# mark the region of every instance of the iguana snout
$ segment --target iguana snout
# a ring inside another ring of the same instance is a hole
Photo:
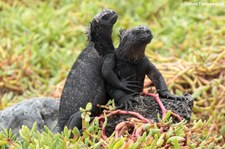
[[[145,26],[139,26],[134,28],[133,28],[129,30],[121,30],[120,33],[121,40],[124,44],[125,42],[129,45],[136,45],[141,44],[141,45],[150,43],[153,37],[153,36],[149,28]],[[129,42],[129,43],[126,42],[130,41]]]
[[[115,11],[114,11],[110,9],[105,9],[93,18],[99,23],[107,23],[105,24],[111,23],[109,24],[114,25],[117,20],[118,16]]]

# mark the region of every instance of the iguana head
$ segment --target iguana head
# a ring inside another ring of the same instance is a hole
[[[92,22],[93,23],[97,23],[102,25],[109,26],[111,25],[112,26],[116,23],[118,16],[115,12],[115,11],[108,9],[104,9],[104,10],[95,16]]]
[[[117,53],[123,57],[123,59],[128,60],[132,62],[135,62],[141,59],[145,56],[145,48],[148,43],[150,43],[153,37],[153,36],[149,28],[145,26],[140,26],[127,30],[121,30],[120,33],[120,42],[119,46],[117,50]]]
[[[115,11],[108,9],[103,10],[103,11],[96,15],[90,24],[90,27],[88,35],[89,39],[89,41],[93,42],[95,44],[95,48],[98,52],[101,55],[105,55],[114,51],[114,48],[111,36],[112,34],[113,25],[116,23],[118,16]]]

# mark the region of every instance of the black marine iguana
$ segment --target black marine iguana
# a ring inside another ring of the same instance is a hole
[[[104,10],[96,15],[90,24],[90,28],[88,34],[89,41],[88,45],[81,53],[73,65],[67,77],[65,85],[63,89],[61,99],[60,97],[59,115],[58,124],[54,132],[62,131],[65,126],[67,126],[70,128],[77,127],[81,130],[81,114],[79,110],[80,107],[85,107],[88,102],[92,102],[93,106],[92,113],[94,115],[98,113],[98,110],[96,106],[98,104],[105,104],[107,99],[107,94],[105,88],[104,81],[101,74],[101,67],[104,60],[104,56],[110,53],[114,53],[114,48],[113,43],[111,38],[112,30],[113,26],[117,20],[118,16],[114,11],[110,10]]]
[[[113,26],[117,20],[118,16],[114,11],[110,10],[104,10],[95,16],[90,25],[89,36],[89,43],[87,47],[83,50],[72,67],[67,78],[65,85],[63,89],[62,94],[60,101],[59,112],[59,117],[57,127],[52,131],[59,132],[63,130],[64,126],[67,126],[71,129],[75,127],[75,126],[79,129],[81,129],[81,114],[79,110],[80,107],[85,107],[88,102],[92,103],[93,107],[91,112],[93,116],[97,115],[101,111],[97,108],[97,104],[106,104],[109,99],[110,99],[106,92],[105,83],[104,79],[101,73],[102,64],[106,55],[115,52],[111,36],[112,32]],[[128,82],[120,82],[118,86],[114,86],[114,87],[126,90],[132,91],[128,86],[133,84]]]
[[[140,94],[143,90],[143,86],[145,75],[147,75],[152,81],[158,92],[161,97],[169,99],[183,99],[186,97],[171,95],[169,92],[167,86],[163,77],[156,67],[153,65],[145,55],[145,49],[147,44],[150,43],[153,37],[151,31],[147,27],[143,26],[139,26],[137,27],[126,31],[121,29],[120,38],[120,42],[119,46],[116,50],[115,54],[107,54],[106,58],[102,67],[102,73],[104,77],[107,81],[107,90],[111,97],[115,99],[116,105],[120,107],[124,107],[124,105],[126,110],[130,106],[133,99],[134,94],[132,92],[119,89],[112,87],[124,80],[127,81],[137,82],[137,84],[142,86],[140,88],[134,87],[136,88],[130,88]]]

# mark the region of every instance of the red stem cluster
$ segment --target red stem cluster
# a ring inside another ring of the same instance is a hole
[[[107,114],[106,115],[102,114],[98,117],[102,130],[102,134],[101,135],[102,139],[106,140],[108,138],[105,133],[105,129],[104,122],[105,117],[107,117],[118,114],[128,114],[133,116],[137,118],[131,118],[130,120],[121,122],[115,127],[115,138],[117,138],[121,136],[127,130],[131,127],[133,126],[134,128],[132,135],[130,136],[128,140],[130,139],[133,140],[136,138],[140,137],[144,130],[144,128],[145,124],[153,122],[144,117],[140,114],[136,112],[130,111],[118,110],[114,110],[116,111],[104,111],[103,113]],[[160,107],[162,111],[162,118],[164,118],[168,110],[165,107],[161,101],[158,95],[159,94],[144,93],[144,95],[151,96],[156,100]],[[170,114],[175,117],[180,121],[183,119],[177,114],[173,112]],[[160,130],[163,131],[163,126],[161,126]],[[137,126],[138,124],[138,127],[134,127]]]

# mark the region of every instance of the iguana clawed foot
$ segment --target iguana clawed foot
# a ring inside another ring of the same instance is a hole
[[[184,96],[171,95],[168,90],[164,91],[165,90],[157,90],[157,94],[158,93],[160,97],[168,99],[177,100],[184,100],[187,98],[185,96],[188,94],[184,94]]]
[[[124,108],[126,110],[127,110],[131,107],[132,108],[134,104],[138,104],[138,102],[139,101],[135,100],[134,95],[137,95],[137,93],[134,93],[123,97],[116,101],[116,105],[119,105],[115,108],[119,109]]]
[[[136,74],[132,75],[126,78],[121,80],[121,89],[123,89],[125,91],[129,91],[134,93],[138,93],[133,89],[130,88],[142,89],[140,88],[142,88],[142,84],[138,81],[134,81],[128,80],[135,76],[135,75]]]
[[[142,87],[141,85],[136,85],[140,82],[136,81],[131,81],[123,80],[125,81],[121,81],[121,89],[125,90],[123,91],[137,92],[135,90],[130,88],[131,87],[139,89],[143,88]]]

